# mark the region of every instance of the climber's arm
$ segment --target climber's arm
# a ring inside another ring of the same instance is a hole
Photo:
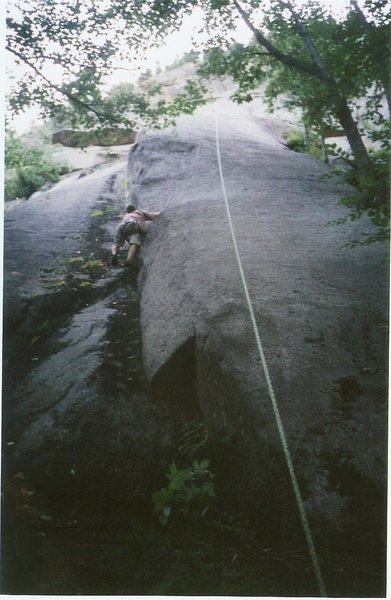
[[[151,212],[143,211],[143,213],[146,219],[149,220],[153,220],[158,217],[161,213],[161,211],[157,212]]]

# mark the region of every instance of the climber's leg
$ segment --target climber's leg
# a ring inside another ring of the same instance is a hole
[[[129,265],[133,264],[133,261],[136,255],[138,250],[139,244],[130,243],[127,258],[127,264]]]
[[[142,243],[142,239],[140,234],[139,233],[135,233],[130,236],[128,240],[129,248],[127,258],[127,264],[130,265],[134,265],[134,260],[136,256],[139,247],[140,247]]]
[[[126,239],[126,232],[123,221],[117,227],[115,235],[111,249],[112,259],[112,265],[116,267],[118,260],[118,256],[120,247],[125,243]]]
[[[114,243],[113,243],[111,251],[112,255],[112,259],[111,260],[113,266],[116,266],[118,261],[118,259],[119,245]]]

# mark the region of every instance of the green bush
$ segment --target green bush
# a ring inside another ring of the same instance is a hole
[[[48,148],[41,144],[30,145],[23,142],[22,138],[18,137],[14,131],[7,130],[5,140],[5,173],[4,196],[6,201],[22,198],[26,199],[48,182],[57,182],[62,174],[68,170],[66,165],[55,162],[51,157]]]
[[[209,460],[204,460],[200,462],[195,460],[190,468],[182,469],[178,469],[175,463],[170,464],[170,469],[166,476],[169,481],[168,486],[153,494],[153,499],[155,511],[159,516],[159,520],[163,525],[167,524],[169,518],[174,511],[184,514],[191,512],[201,513],[206,510],[210,501],[215,499],[215,493],[214,486],[212,482],[214,476],[209,470]]]
[[[350,209],[349,218],[353,221],[359,219],[362,215],[366,215],[372,223],[375,229],[374,233],[366,234],[359,240],[354,240],[347,245],[352,247],[358,244],[363,244],[367,245],[380,241],[388,240],[390,231],[389,224],[389,169],[390,165],[389,150],[385,148],[370,154],[371,162],[370,167],[366,173],[358,173],[356,169],[352,169],[344,174],[345,179],[350,185],[354,186],[355,190],[341,198],[340,204]]]
[[[305,141],[303,132],[299,130],[289,130],[285,132],[283,136],[287,146],[290,149],[297,152],[305,152]]]
[[[307,144],[306,146],[306,142],[304,132],[298,129],[290,129],[285,132],[283,137],[285,141],[288,148],[296,152],[304,153],[306,152],[316,157],[320,157],[322,154],[322,149],[319,135],[312,131],[310,131],[308,137]]]

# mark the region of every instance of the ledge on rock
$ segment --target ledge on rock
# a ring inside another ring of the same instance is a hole
[[[123,130],[116,128],[99,131],[84,131],[68,129],[63,129],[53,133],[52,136],[52,143],[54,144],[58,143],[68,147],[104,146],[121,145],[131,144],[135,142],[136,138],[136,132],[125,130]]]

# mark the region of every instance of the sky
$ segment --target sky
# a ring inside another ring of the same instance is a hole
[[[106,84],[107,88],[123,82],[135,82],[141,73],[147,69],[155,72],[157,67],[165,68],[174,62],[175,60],[191,50],[193,46],[192,38],[196,35],[197,30],[202,26],[202,17],[200,11],[195,11],[192,15],[185,18],[182,28],[178,32],[174,33],[167,37],[166,43],[158,48],[150,49],[136,64],[133,60],[130,64],[125,62],[117,64],[120,68],[107,78]],[[38,107],[33,107],[22,114],[16,117],[12,123],[12,125],[19,134],[26,132],[34,122],[39,123],[39,111]],[[235,34],[236,41],[244,43],[250,39],[251,35],[244,23],[240,23]],[[18,68],[12,56],[6,56],[6,64],[9,72],[16,76],[18,72]],[[58,74],[52,71],[50,77],[52,81],[59,83]],[[7,77],[6,84],[6,90],[9,90],[9,82]],[[12,0],[8,1],[12,4]]]
[[[141,72],[150,69],[153,73],[158,65],[163,68],[171,64],[185,53],[191,50],[193,45],[192,39],[202,24],[201,11],[196,11],[185,19],[181,30],[168,36],[165,44],[158,48],[149,50],[144,57],[140,59],[138,63],[122,63],[117,65],[122,68],[115,71],[107,80],[107,88],[125,81],[136,81]],[[39,111],[38,107],[32,107],[16,117],[12,122],[12,126],[19,135],[30,129],[32,125],[41,123],[39,116]],[[238,42],[246,43],[252,35],[244,23],[240,22],[234,36]],[[346,0],[324,0],[324,5],[331,8],[334,13],[339,12],[346,4]],[[18,68],[9,53],[5,58],[8,73],[18,75]],[[58,80],[58,75],[54,71],[48,76],[54,81]],[[8,76],[5,80],[5,90],[9,89]],[[8,0],[8,7],[12,6],[12,0]]]

